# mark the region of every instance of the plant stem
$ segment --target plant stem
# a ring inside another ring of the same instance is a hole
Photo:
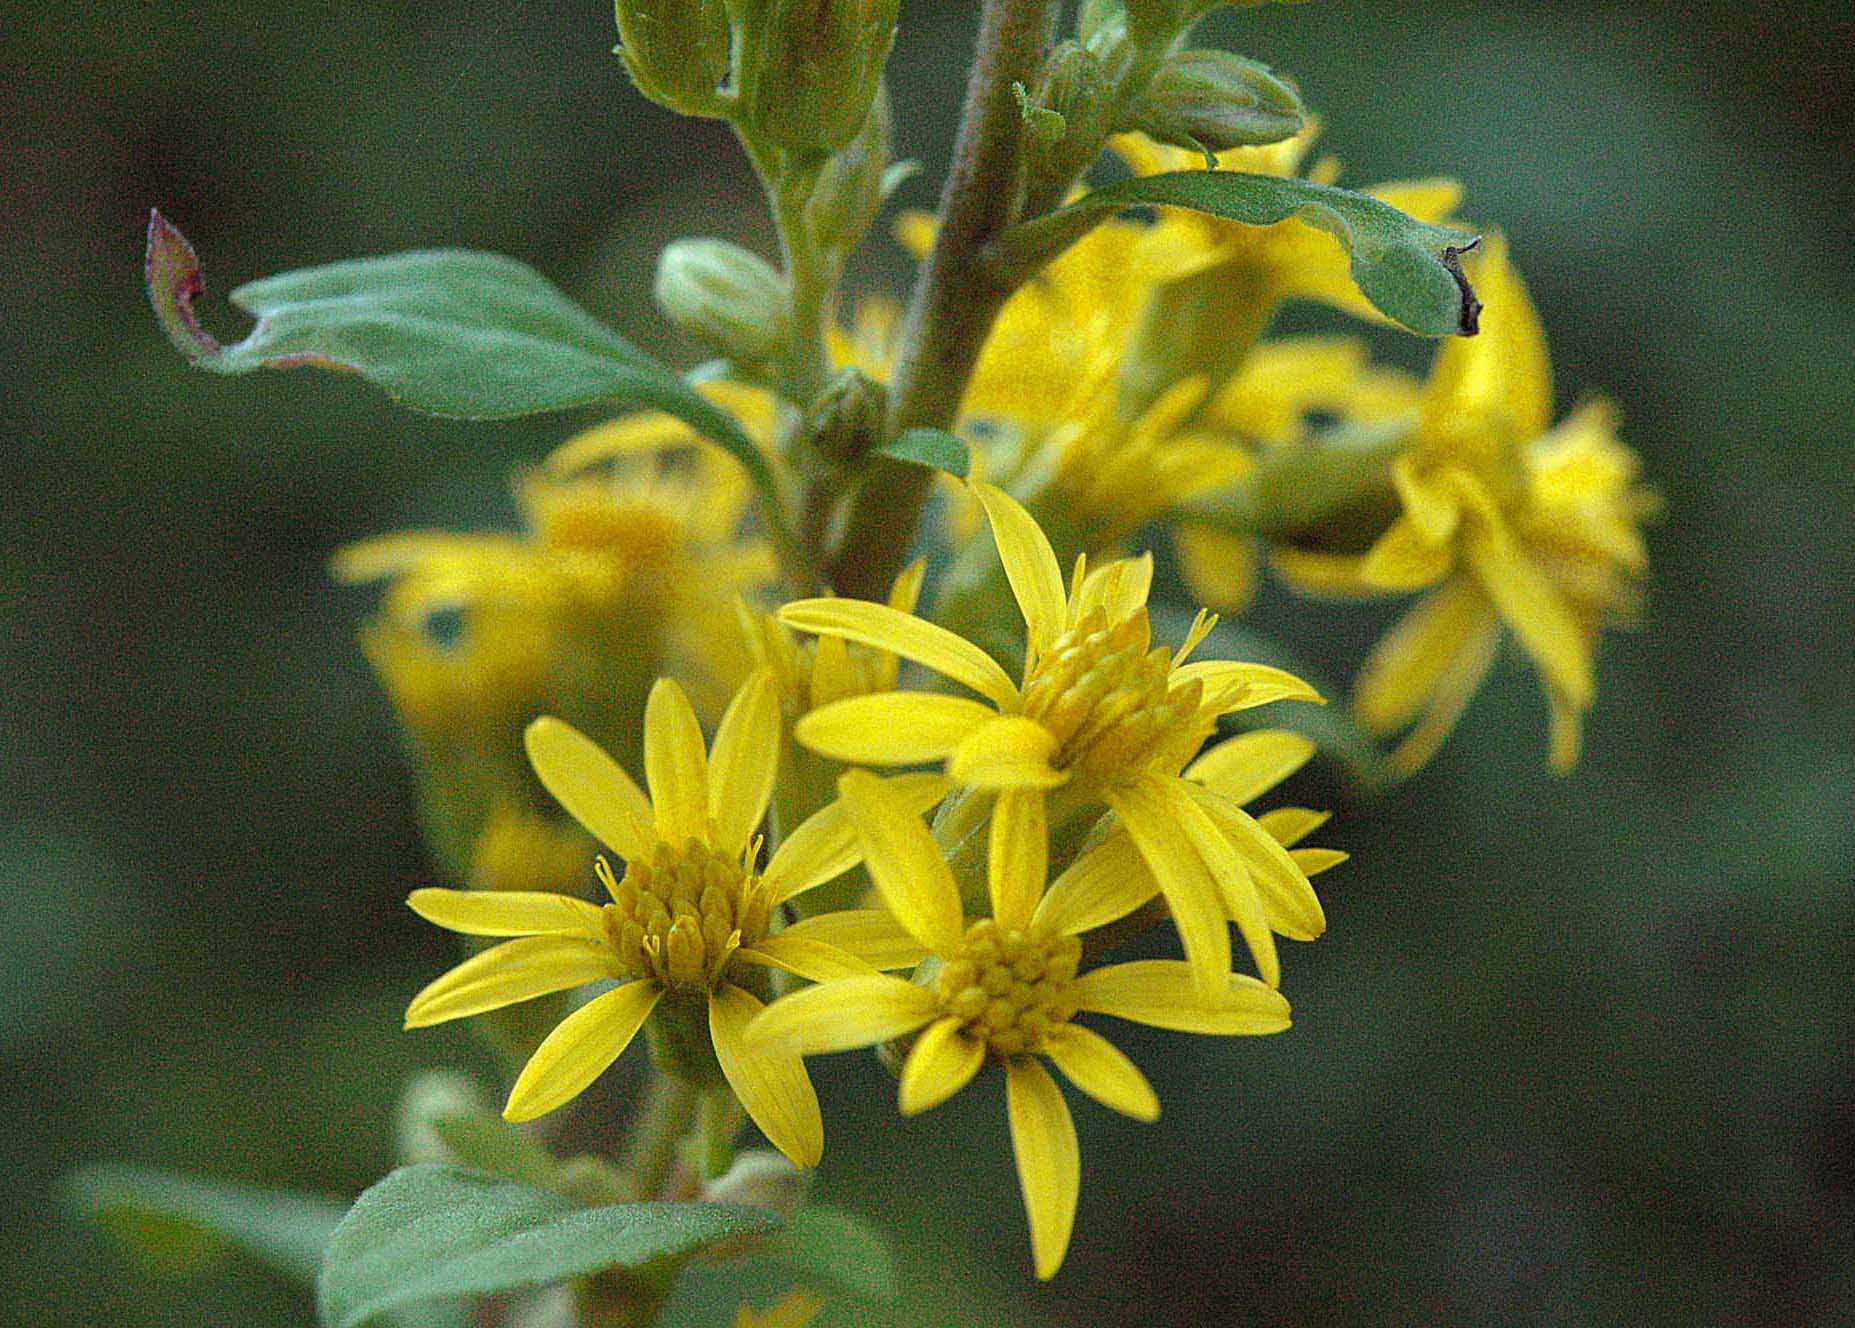
[[[1057,0],[986,0],[952,164],[941,198],[939,231],[915,284],[891,386],[885,434],[891,438],[912,427],[946,428],[952,424],[984,341],[1010,291],[981,258],[986,246],[1017,219],[1024,126],[1012,85],[1033,86],[1054,28]],[[883,460],[874,465],[851,505],[842,538],[827,570],[839,594],[879,600],[906,557],[932,478],[924,468]]]
[[[688,1133],[694,1116],[699,1090],[693,1085],[654,1070],[648,1085],[647,1095],[634,1126],[627,1164],[641,1198],[648,1201],[659,1195],[676,1157],[678,1145]]]

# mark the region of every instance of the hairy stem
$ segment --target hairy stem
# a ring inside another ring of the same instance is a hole
[[[639,1195],[647,1201],[660,1195],[676,1157],[678,1145],[688,1133],[694,1116],[699,1091],[693,1084],[653,1071],[645,1100],[635,1124],[627,1160],[627,1167],[635,1181]]]
[[[891,386],[885,433],[891,438],[912,427],[950,427],[984,341],[1011,290],[982,259],[985,248],[1017,219],[1024,125],[1012,85],[1032,86],[1052,35],[1057,0],[986,0],[951,170],[941,195],[939,232],[915,284]],[[906,557],[932,478],[926,469],[883,460],[876,463],[852,503],[839,546],[828,567],[831,582],[840,594],[879,600]]]

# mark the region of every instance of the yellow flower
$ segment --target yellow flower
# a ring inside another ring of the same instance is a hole
[[[1405,771],[1417,769],[1441,745],[1492,663],[1505,625],[1538,668],[1551,711],[1550,759],[1554,770],[1568,771],[1577,760],[1583,715],[1595,699],[1594,656],[1602,626],[1631,617],[1648,560],[1639,527],[1655,506],[1653,496],[1636,483],[1638,460],[1616,439],[1614,411],[1605,403],[1588,403],[1551,428],[1552,386],[1543,330],[1500,236],[1494,235],[1476,273],[1489,302],[1481,337],[1453,342],[1440,351],[1426,388],[1412,443],[1393,470],[1402,513],[1356,567],[1363,588],[1401,590],[1440,584],[1391,629],[1362,666],[1355,706],[1364,722],[1381,733],[1411,728],[1393,759]]]
[[[873,973],[903,936],[878,913],[834,914],[774,932],[775,910],[789,898],[837,876],[860,857],[841,809],[827,808],[793,831],[762,869],[755,831],[765,813],[776,774],[780,721],[772,675],[761,671],[736,693],[707,752],[696,716],[680,687],[665,678],[652,691],[645,715],[645,761],[651,798],[593,742],[557,719],[538,719],[527,731],[527,746],[539,781],[586,829],[623,859],[622,879],[601,857],[596,870],[612,901],[603,906],[555,894],[419,889],[408,900],[421,917],[463,934],[515,938],[473,957],[426,986],[407,1008],[406,1027],[428,1026],[605,979],[622,984],[579,1007],[539,1045],[516,1081],[504,1113],[511,1121],[533,1119],[573,1099],[619,1056],[661,1002],[683,1017],[703,1014],[720,1072],[765,1135],[798,1166],[815,1166],[823,1146],[816,1096],[797,1056],[745,1046],[742,1029],[761,1008],[765,967],[777,967],[816,980]],[[944,791],[944,780],[915,776],[894,795],[911,804],[932,805]]]
[[[825,1305],[823,1298],[808,1290],[797,1288],[763,1313],[756,1314],[749,1305],[740,1306],[736,1316],[734,1328],[808,1328]]]
[[[1237,807],[1223,824],[1205,805],[1207,790],[1179,776],[1224,714],[1285,698],[1320,700],[1311,686],[1287,673],[1261,665],[1223,661],[1185,662],[1214,623],[1202,613],[1175,657],[1168,647],[1152,648],[1146,606],[1152,571],[1151,557],[1116,561],[1089,572],[1080,558],[1067,594],[1050,542],[1024,509],[999,489],[977,484],[1006,573],[1029,632],[1021,686],[977,646],[937,625],[879,604],[821,598],[790,603],[779,615],[789,626],[886,650],[935,670],[985,699],[901,691],[837,701],[804,717],[794,729],[799,742],[824,756],[850,763],[890,766],[943,761],[956,784],[989,791],[1061,791],[1059,821],[1083,807],[1104,803],[1115,812],[1159,882],[1201,986],[1208,992],[1220,991],[1231,962],[1223,892],[1248,878],[1242,850],[1229,838],[1229,826],[1242,825],[1241,842],[1257,848],[1266,839]],[[1280,977],[1267,931],[1253,942],[1259,968],[1272,986]]]
[[[756,668],[771,668],[776,679],[783,711],[790,722],[825,704],[848,697],[893,690],[897,681],[900,660],[892,651],[864,649],[832,636],[802,641],[774,614],[737,601],[737,614],[748,654]],[[915,612],[925,574],[925,562],[919,559],[899,572],[887,601],[889,606],[906,615]]]
[[[1002,793],[991,820],[988,871],[992,917],[965,918],[957,882],[918,813],[867,772],[844,774],[839,786],[873,878],[887,907],[938,966],[927,986],[885,975],[829,980],[776,1001],[749,1028],[749,1044],[816,1054],[874,1045],[917,1034],[900,1071],[899,1106],[905,1116],[929,1110],[962,1089],[988,1061],[1004,1069],[1011,1134],[1039,1278],[1052,1278],[1062,1263],[1073,1225],[1081,1174],[1077,1138],[1068,1105],[1039,1058],[1047,1058],[1083,1091],[1112,1109],[1147,1122],[1157,1118],[1160,1104],[1145,1076],[1105,1038],[1072,1020],[1079,1013],[1098,1013],[1177,1030],[1213,1034],[1268,1034],[1289,1027],[1289,1007],[1280,994],[1247,976],[1225,973],[1208,999],[1182,962],[1157,960],[1118,964],[1079,973],[1081,932],[1121,895],[1121,875],[1087,854],[1046,887],[1048,838],[1042,803],[1030,789]]]
[[[491,810],[473,845],[469,883],[472,889],[503,891],[565,891],[575,889],[583,879],[592,843],[579,827],[515,806],[500,804]]]

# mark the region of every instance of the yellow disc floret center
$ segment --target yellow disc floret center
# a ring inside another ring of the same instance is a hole
[[[1066,936],[1041,938],[1001,928],[994,919],[982,919],[969,926],[958,954],[948,961],[936,980],[935,990],[945,1013],[960,1018],[968,1036],[984,1041],[992,1053],[1001,1057],[1040,1053],[1048,1031],[1067,1022],[1076,1013],[1075,978],[1081,954],[1080,940]]]
[[[1171,686],[1172,659],[1169,647],[1150,649],[1150,631],[1144,610],[1111,625],[1099,608],[1057,637],[1033,664],[1023,688],[1023,713],[1054,734],[1060,744],[1051,764],[1095,782],[1109,783],[1176,758],[1179,766],[1208,738],[1212,721],[1201,714],[1202,687],[1195,682],[1175,689]]]
[[[624,875],[611,890],[615,901],[604,909],[607,934],[622,963],[638,978],[655,979],[676,990],[708,990],[715,987],[735,950],[765,939],[769,910],[758,878],[738,861],[725,857],[703,842],[691,839],[681,846],[659,843],[650,859],[628,862]]]

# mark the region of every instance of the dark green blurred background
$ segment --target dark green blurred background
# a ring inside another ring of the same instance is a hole
[[[1323,882],[1332,931],[1288,956],[1295,1031],[1259,1042],[1130,1035],[1167,1106],[1152,1128],[1079,1104],[1086,1176],[1074,1250],[1053,1288],[1032,1286],[996,1084],[905,1125],[891,1119],[888,1079],[862,1057],[819,1063],[833,1139],[820,1182],[909,1243],[910,1322],[1061,1324],[1844,1324],[1855,1322],[1855,711],[1850,439],[1855,420],[1854,53],[1845,4],[1320,3],[1225,16],[1213,30],[1300,78],[1352,180],[1452,172],[1469,186],[1468,216],[1506,227],[1552,334],[1561,401],[1610,390],[1667,501],[1647,630],[1608,641],[1586,763],[1566,782],[1545,773],[1543,708],[1525,668],[1509,658],[1433,769],[1370,805],[1317,768],[1294,793],[1341,807],[1327,838],[1357,857]],[[767,240],[747,169],[717,126],[676,122],[629,91],[603,3],[96,3],[13,7],[0,28],[0,162],[8,235],[0,266],[0,435],[5,441],[0,831],[0,1314],[21,1325],[304,1325],[307,1301],[259,1272],[158,1287],[53,1208],[54,1180],[79,1160],[120,1156],[349,1196],[390,1166],[394,1097],[412,1068],[476,1054],[463,1033],[400,1034],[402,1001],[447,961],[446,941],[400,903],[427,875],[389,717],[351,638],[370,597],[329,586],[323,560],[338,541],[411,523],[487,521],[503,510],[502,475],[564,435],[569,420],[475,427],[405,417],[357,383],[307,373],[222,381],[190,372],[159,335],[138,285],[145,210],[160,204],[202,252],[209,324],[237,334],[223,291],[281,268],[426,244],[489,246],[538,264],[642,342],[688,361],[655,327],[646,292],[655,250],[687,226]],[[972,8],[909,0],[893,73],[900,151],[927,164],[905,198],[926,205],[945,159]],[[1262,615],[1340,677],[1383,616],[1269,602]],[[907,267],[884,240],[852,278],[863,289],[899,289]],[[1389,337],[1386,353],[1420,364],[1426,348]]]

